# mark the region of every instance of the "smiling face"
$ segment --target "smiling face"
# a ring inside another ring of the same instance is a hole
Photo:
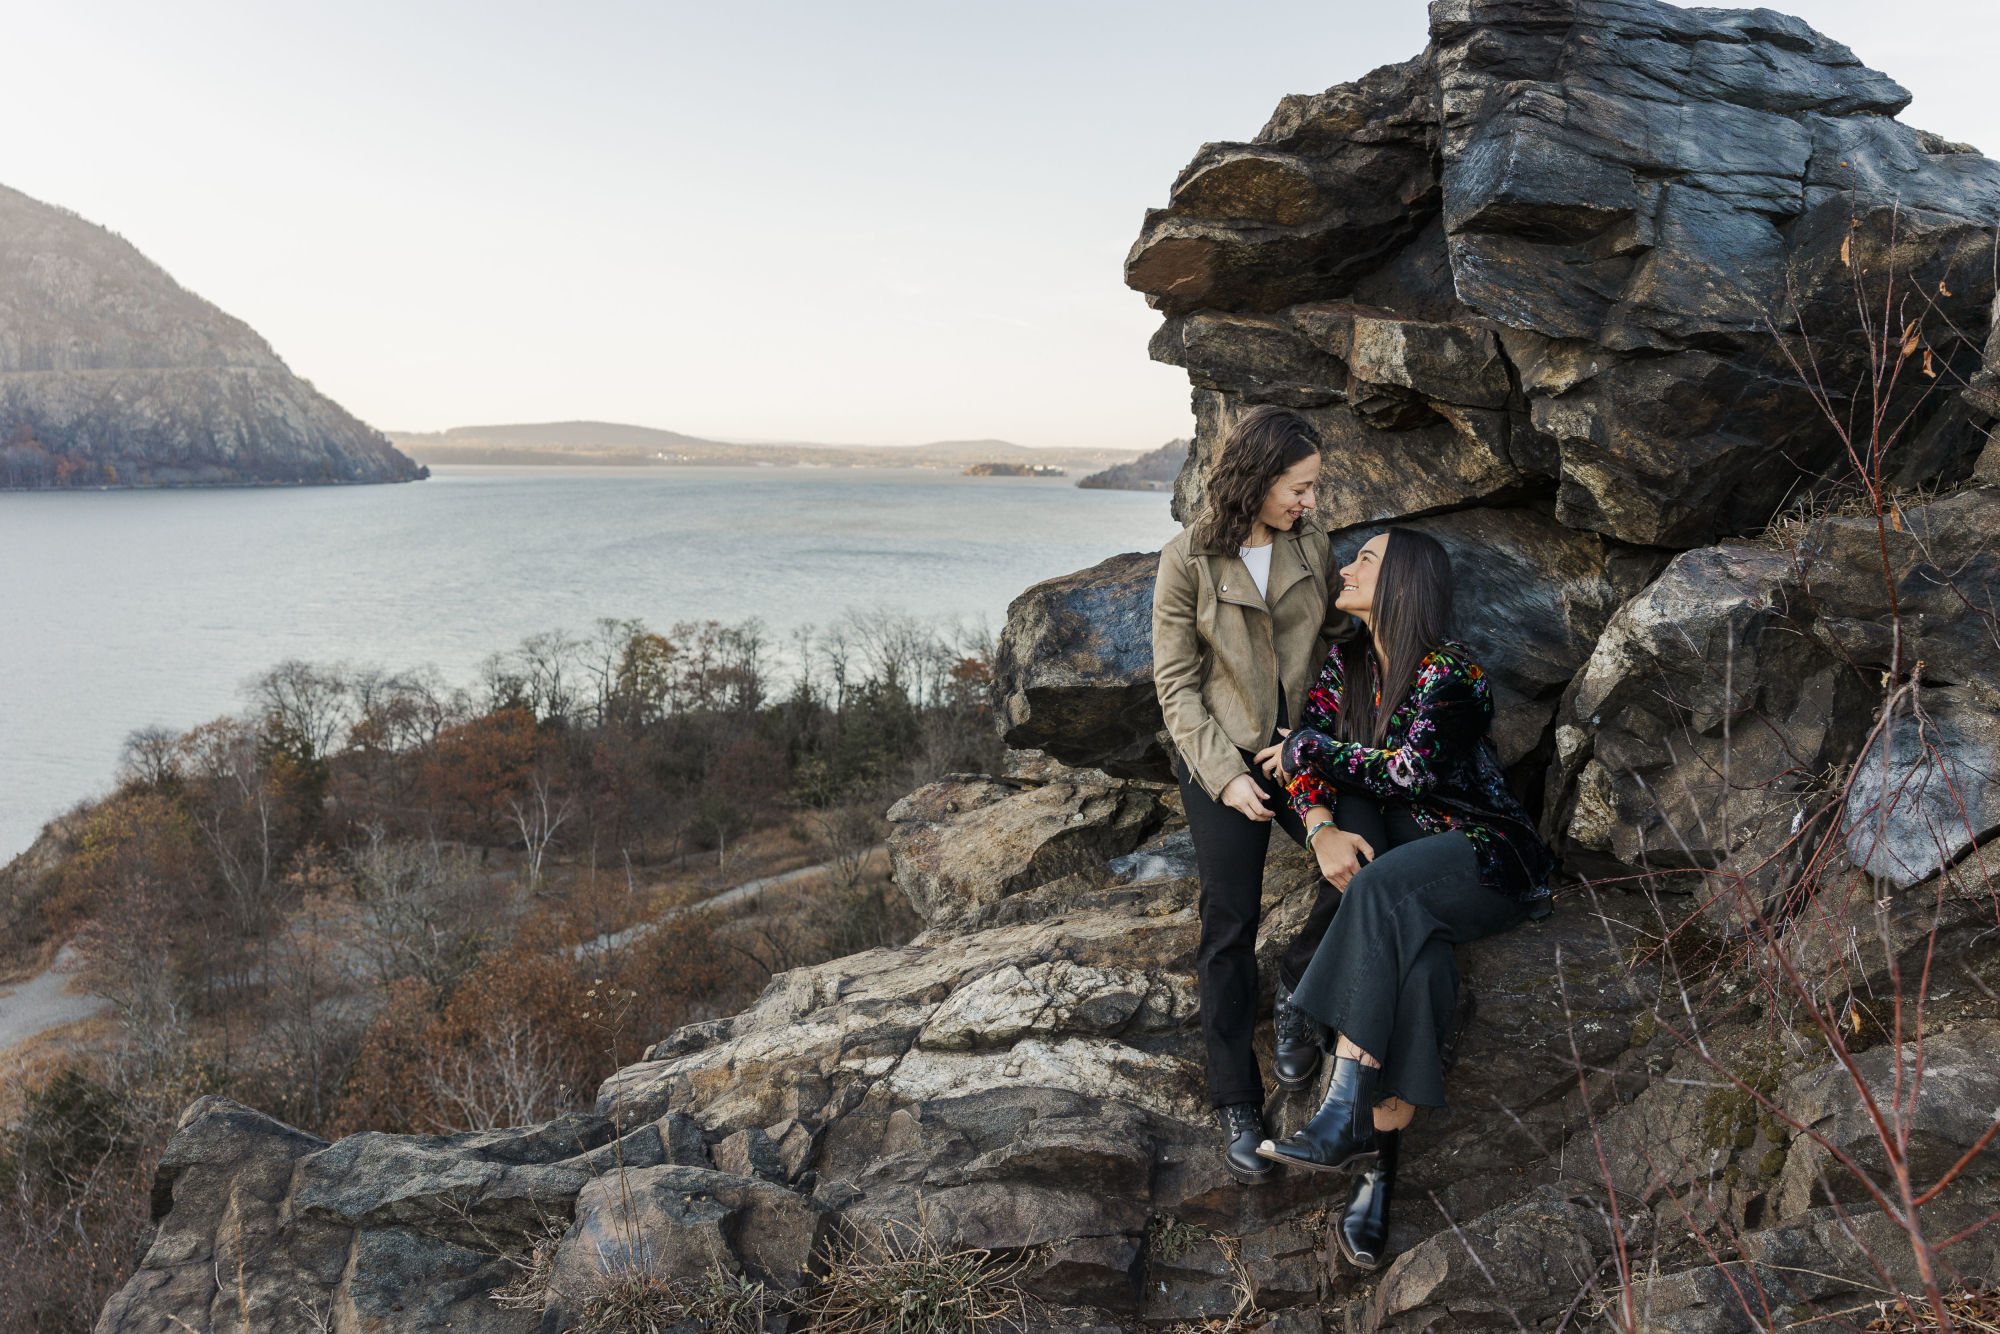
[[[1316,454],[1293,465],[1280,475],[1267,491],[1257,516],[1259,523],[1274,531],[1290,530],[1301,516],[1312,511],[1316,505],[1315,489],[1320,472],[1320,459]]]
[[[1366,623],[1372,623],[1376,587],[1382,559],[1388,544],[1388,533],[1383,533],[1371,539],[1361,547],[1354,561],[1340,570],[1341,587],[1335,602],[1337,609],[1348,612]]]

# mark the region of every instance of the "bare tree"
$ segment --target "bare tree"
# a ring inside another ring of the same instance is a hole
[[[324,1128],[332,1111],[332,1104],[358,1052],[363,1024],[361,1012],[344,1001],[350,982],[348,957],[334,933],[336,920],[327,914],[325,875],[308,873],[316,883],[303,895],[303,909],[277,935],[264,959],[266,1035],[282,1054],[283,1091],[296,1105],[290,1117],[311,1129]]]
[[[1865,233],[1858,219],[1840,247],[1858,323],[1852,340],[1827,344],[1860,366],[1854,393],[1838,396],[1825,389],[1829,369],[1793,295],[1794,335],[1771,335],[1844,447],[1847,469],[1817,489],[1806,512],[1773,528],[1790,548],[1808,622],[1823,616],[1815,586],[1877,584],[1865,606],[1869,648],[1805,624],[1876,698],[1856,759],[1815,775],[1780,846],[1735,846],[1730,802],[1754,802],[1789,778],[1737,771],[1732,727],[1778,728],[1738,703],[1736,643],[1713,668],[1716,701],[1703,703],[1722,731],[1711,826],[1689,827],[1660,799],[1662,817],[1702,887],[1694,913],[1668,907],[1650,879],[1660,957],[1670,966],[1668,994],[1654,1016],[1690,1072],[1713,1143],[1675,1152],[1672,1133],[1638,1137],[1639,1166],[1615,1170],[1592,1122],[1609,1204],[1653,1197],[1717,1275],[1727,1320],[1761,1329],[1803,1323],[1788,1293],[1772,1291],[1751,1234],[1753,1191],[1732,1178],[1729,1148],[1768,1146],[1771,1161],[1812,1163],[1812,1199],[1831,1208],[1849,1253],[1816,1261],[1878,1297],[1884,1327],[1953,1329],[1951,1247],[2000,1220],[2000,1213],[1970,1220],[1935,1207],[2000,1137],[2000,1113],[1977,1107],[1961,1153],[1927,1154],[1940,1083],[1954,1073],[1932,1062],[1941,979],[1949,962],[1991,1001],[1971,958],[1947,958],[1947,925],[1993,934],[1996,887],[1982,843],[1993,832],[1974,808],[1978,784],[1935,714],[1951,697],[1925,677],[1923,600],[1942,593],[1986,652],[2000,651],[1990,578],[1994,552],[1972,550],[1895,481],[1896,447],[1934,391],[1955,378],[1949,355],[1934,356],[1929,342],[1977,345],[1922,285],[1896,272],[1898,214],[1891,209],[1885,235]],[[1850,1127],[1802,1111],[1783,1091],[1791,1072],[1826,1069],[1824,1094],[1853,1109]],[[1644,1257],[1618,1252],[1617,1326],[1643,1328],[1642,1296],[1652,1293]],[[1683,967],[1676,951],[1727,922],[1730,934],[1693,967]],[[1714,845],[1720,856],[1697,857],[1693,845]],[[1860,1225],[1873,1212],[1888,1230]],[[1672,1118],[1673,1090],[1659,1097]],[[1858,538],[1837,549],[1843,528]]]
[[[348,674],[342,667],[321,667],[295,659],[285,661],[252,681],[249,696],[267,728],[275,728],[296,742],[306,760],[315,761],[331,756],[352,720]]]
[[[482,1033],[473,1048],[454,1048],[439,1057],[424,1074],[424,1085],[442,1114],[434,1118],[440,1132],[468,1129],[485,1130],[525,1125],[548,1120],[564,1111],[565,1097],[553,1044],[520,1015],[507,1014]]]
[[[432,840],[402,841],[388,839],[380,826],[370,827],[368,841],[353,853],[352,874],[361,905],[362,948],[383,986],[405,977],[418,977],[438,993],[448,991],[505,929],[505,914],[491,901],[470,855]]]
[[[550,845],[561,827],[573,813],[573,803],[568,796],[555,796],[551,778],[544,767],[537,765],[531,773],[527,793],[510,801],[509,807],[522,839],[528,876],[528,889],[531,894],[539,892],[542,884],[544,863]]]
[[[885,823],[876,803],[865,801],[817,809],[812,813],[813,824],[826,848],[828,874],[835,888],[842,893],[850,892],[861,884],[873,853],[880,845],[885,832]]]
[[[239,720],[222,719],[191,730],[181,738],[178,769],[189,784],[187,810],[212,855],[218,876],[226,889],[239,941],[261,937],[274,909],[273,880],[280,849],[279,815],[271,778],[263,759],[256,734]]]
[[[128,734],[122,746],[119,768],[121,781],[141,784],[148,787],[158,787],[179,776],[179,734],[165,727],[154,725],[135,730]]]

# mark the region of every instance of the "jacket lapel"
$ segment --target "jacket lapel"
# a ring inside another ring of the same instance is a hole
[[[1216,583],[1218,600],[1267,612],[1268,604],[1259,595],[1250,572],[1239,556],[1216,553],[1210,556]]]
[[[1275,534],[1266,594],[1260,597],[1248,569],[1238,554],[1217,551],[1211,548],[1196,548],[1195,553],[1211,560],[1218,600],[1270,612],[1295,584],[1312,577],[1299,524],[1292,529]]]
[[[1299,529],[1302,520],[1291,529],[1275,535],[1271,567],[1267,583],[1266,605],[1274,609],[1288,590],[1301,580],[1309,580],[1311,575]]]

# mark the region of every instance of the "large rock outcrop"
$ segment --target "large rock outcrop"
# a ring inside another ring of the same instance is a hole
[[[1839,823],[1847,858],[1870,875],[1904,889],[1933,876],[2000,831],[2000,659],[1992,638],[2000,572],[2000,491],[1974,487],[1926,504],[1899,504],[1888,518],[1829,516],[1786,540],[1705,548],[1677,556],[1659,580],[1618,612],[1565,697],[1558,719],[1551,820],[1577,869],[1624,876],[1650,871],[1725,871],[1773,891],[1791,869],[1782,853],[1807,820],[1823,811]],[[1914,691],[1872,739],[1883,683],[1914,675]]]
[[[1844,394],[1862,364],[1851,333],[1853,270],[1894,271],[1923,299],[1922,339],[1932,359],[1969,373],[1988,325],[1991,223],[2000,206],[2000,165],[1893,120],[1909,93],[1800,21],[1772,13],[1681,9],[1644,0],[1440,0],[1424,56],[1315,97],[1287,98],[1254,142],[1205,145],[1146,224],[1127,261],[1127,280],[1168,315],[1153,355],[1188,369],[1196,385],[1195,475],[1243,405],[1275,401],[1308,410],[1327,437],[1330,507],[1338,523],[1366,523],[1479,503],[1526,486],[1553,490],[1558,519],[1627,542],[1682,548],[1757,529],[1801,486],[1844,462],[1837,434],[1806,392],[1815,379]],[[1932,447],[1939,469],[1964,476],[1980,442],[1960,421],[1941,445],[1921,430],[1949,396],[1919,407],[1907,448]]]
[[[0,487],[377,482],[409,480],[424,474],[382,436],[294,375],[254,330],[186,290],[119,236],[62,210],[0,186]]]
[[[1006,740],[1012,746],[1044,750],[1066,764],[1098,768],[1109,774],[1170,782],[1170,760],[1152,675],[1151,600],[1158,560],[1156,552],[1116,556],[1084,571],[1035,584],[1012,602],[994,663],[996,706]]]
[[[1004,910],[1009,899],[1063,878],[1101,873],[1109,859],[1129,853],[1159,827],[1165,814],[1158,796],[1144,785],[1110,778],[1096,771],[1067,770],[1044,779],[1025,775],[962,778],[930,784],[902,798],[887,813],[892,826],[889,848],[896,876],[918,914],[935,927],[983,924]]]
[[[1885,426],[1868,469],[1902,492],[2000,480],[2000,389],[1990,249],[2000,217],[2000,163],[1894,120],[1909,94],[1834,41],[1773,11],[1686,10],[1645,0],[1441,0],[1424,54],[1319,95],[1287,97],[1254,141],[1203,146],[1131,248],[1126,279],[1166,316],[1150,349],[1191,376],[1196,435],[1174,497],[1177,517],[1192,519],[1211,455],[1243,409],[1274,402],[1306,413],[1325,439],[1321,508],[1342,556],[1388,523],[1430,530],[1452,550],[1461,585],[1455,631],[1480,653],[1497,683],[1496,735],[1520,793],[1541,809],[1573,872],[1601,875],[1725,870],[1783,882],[1777,852],[1816,809],[1832,770],[1857,759],[1890,635],[1981,622],[1993,534],[1957,499],[1947,545],[1902,539],[1888,570],[1866,553],[1874,523],[1853,506],[1860,479],[1834,418],[1879,411]],[[998,667],[1012,743],[1155,778],[1168,751],[1148,698],[1145,557],[1131,556],[1029,590],[1011,611]],[[1854,857],[1907,886],[1986,838],[2000,805],[1967,672],[1912,648],[1896,667],[1925,663],[1925,721],[1890,728],[1852,805],[1892,789],[1911,818],[1871,834],[1849,813]],[[1864,402],[1870,339],[1903,367],[1884,402]],[[1879,308],[1889,282],[1903,313],[1871,334],[1856,325],[1857,291]],[[1923,505],[1904,498],[1886,521],[1899,534]]]

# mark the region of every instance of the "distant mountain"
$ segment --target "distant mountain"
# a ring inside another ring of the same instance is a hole
[[[914,451],[946,459],[986,459],[1025,457],[1042,457],[1042,452],[1002,440],[992,439],[942,441],[911,447]]]
[[[434,433],[392,432],[394,442],[424,464],[525,465],[709,465],[925,467],[960,470],[970,463],[1016,463],[1089,471],[1136,457],[1136,450],[1034,449],[1002,440],[948,440],[912,446],[850,445],[803,442],[735,442],[714,440],[656,428],[595,421],[457,427]]]
[[[661,450],[720,445],[724,443],[671,431],[627,424],[592,421],[454,427],[431,435],[409,435],[403,438],[448,447],[474,445],[503,448],[556,448]]]
[[[471,447],[501,448],[639,451],[696,449],[755,450],[892,450],[948,458],[975,458],[1034,453],[1028,448],[1000,440],[950,440],[914,446],[886,446],[839,444],[805,441],[726,441],[631,424],[581,420],[561,422],[463,426],[432,433],[396,432],[392,436],[413,446],[449,449]]]
[[[0,488],[405,481],[425,474],[382,435],[296,377],[255,330],[185,289],[120,237],[69,212],[0,186]]]
[[[1118,489],[1156,491],[1171,491],[1185,461],[1190,442],[1186,439],[1176,439],[1131,461],[1115,465],[1101,472],[1079,479],[1078,487],[1093,489]]]

